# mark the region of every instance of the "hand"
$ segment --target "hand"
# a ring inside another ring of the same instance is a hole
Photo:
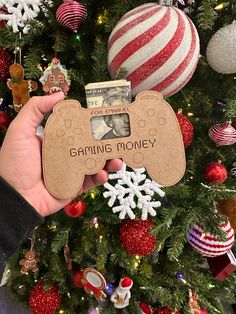
[[[50,112],[55,104],[64,99],[64,94],[62,92],[47,96],[42,96],[32,97],[28,102],[21,110],[12,122],[9,127],[0,152],[0,176],[4,179],[30,203],[41,216],[46,216],[55,213],[69,203],[72,199],[64,200],[60,200],[54,197],[47,191],[42,178],[41,153],[41,140],[36,134],[36,129],[40,124],[44,118],[44,114]],[[98,185],[104,184],[108,178],[108,172],[121,170],[122,160],[116,159],[108,162],[103,170],[99,171],[96,175],[90,176],[86,176],[80,193],[84,192]]]

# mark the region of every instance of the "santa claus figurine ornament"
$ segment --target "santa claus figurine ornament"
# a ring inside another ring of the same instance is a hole
[[[129,304],[129,300],[131,296],[130,289],[132,288],[133,282],[129,277],[125,277],[120,280],[119,285],[114,291],[111,296],[110,300],[114,303],[114,307],[118,309],[121,309],[127,307]]]

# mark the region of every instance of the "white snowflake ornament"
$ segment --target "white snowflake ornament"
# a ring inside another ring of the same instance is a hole
[[[119,217],[120,219],[124,219],[128,215],[130,219],[135,219],[135,215],[133,211],[136,207],[142,210],[141,219],[146,220],[149,213],[152,217],[156,215],[156,210],[153,208],[157,208],[161,206],[161,202],[156,200],[152,201],[152,198],[155,192],[162,198],[165,194],[160,188],[161,186],[154,181],[146,178],[145,168],[133,169],[135,171],[127,171],[125,162],[123,164],[122,169],[115,173],[109,174],[109,180],[118,180],[114,187],[108,182],[103,185],[108,191],[103,192],[103,196],[106,198],[110,197],[108,204],[111,208],[117,199],[119,201],[120,205],[113,207],[112,210],[115,213],[120,212]]]
[[[24,33],[28,33],[29,29],[29,27],[25,24],[30,20],[34,19],[38,14],[40,10],[41,0],[0,0],[0,7],[4,7],[6,8],[8,13],[1,13],[0,16],[0,20],[7,20],[7,25],[12,28],[14,33],[15,33],[19,32],[21,28],[23,32]]]

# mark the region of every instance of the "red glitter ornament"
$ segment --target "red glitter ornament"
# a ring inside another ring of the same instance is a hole
[[[0,111],[0,130],[4,128],[7,128],[11,122],[11,118],[8,112],[6,111]]]
[[[211,162],[205,167],[203,175],[204,176],[204,180],[210,183],[223,183],[227,178],[227,169],[219,162]]]
[[[169,307],[164,307],[154,310],[153,314],[180,314],[180,312],[178,311],[176,311]]]
[[[152,314],[153,312],[151,307],[147,304],[143,302],[139,302],[140,313],[143,314]]]
[[[42,281],[40,282],[34,286],[30,293],[29,300],[29,305],[33,313],[34,314],[54,314],[58,309],[60,305],[61,301],[61,296],[58,291],[56,284],[53,284],[50,289],[46,290],[44,287],[45,283]]]
[[[180,110],[176,115],[179,123],[183,139],[185,149],[191,144],[193,137],[193,127],[191,123],[188,118],[185,115],[184,116]]]
[[[12,56],[10,52],[6,50],[1,47],[0,48],[0,81],[5,82],[10,76],[9,72],[9,68],[10,66],[13,62]]]
[[[155,249],[156,237],[149,234],[152,228],[153,224],[152,220],[147,220],[125,220],[122,224],[120,228],[120,241],[124,249],[130,254],[144,256],[152,253]]]
[[[64,212],[70,217],[75,218],[83,216],[85,212],[87,205],[84,200],[79,200],[72,203],[70,203],[64,208]]]
[[[67,0],[59,6],[56,13],[56,17],[58,22],[59,23],[65,27],[70,29],[75,32],[77,32],[77,30],[80,24],[86,20],[87,14],[86,8],[81,4],[76,1],[71,0]]]

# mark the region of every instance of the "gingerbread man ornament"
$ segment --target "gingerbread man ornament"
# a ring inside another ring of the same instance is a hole
[[[11,65],[9,70],[11,78],[9,79],[7,83],[8,87],[12,90],[13,102],[14,111],[19,112],[21,108],[25,105],[30,98],[30,92],[37,90],[38,86],[36,82],[34,81],[28,80],[24,80],[24,69],[20,64],[16,63],[15,63]]]
[[[32,272],[36,272],[38,271],[38,267],[37,263],[39,262],[39,258],[36,255],[36,253],[34,249],[27,251],[24,258],[19,261],[19,263],[21,266],[22,264],[21,273],[26,274],[30,269]]]

